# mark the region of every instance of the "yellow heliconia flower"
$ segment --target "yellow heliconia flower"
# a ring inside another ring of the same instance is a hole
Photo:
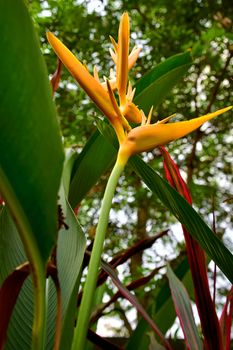
[[[121,121],[115,111],[113,107],[108,93],[96,79],[89,73],[87,69],[72,53],[53,33],[47,31],[47,37],[49,42],[57,55],[62,62],[77,81],[83,89],[95,103],[96,105],[103,113],[109,120],[113,126],[120,141],[124,138],[124,132]]]
[[[110,49],[110,54],[116,66],[116,71],[110,71],[110,78],[101,83],[99,77],[96,67],[94,67],[94,77],[89,73],[87,69],[71,52],[57,37],[50,32],[47,33],[47,37],[51,45],[58,56],[63,63],[84,90],[108,119],[114,128],[118,138],[120,146],[119,153],[119,161],[125,163],[131,155],[152,149],[158,146],[162,146],[173,140],[183,137],[198,128],[205,122],[231,109],[233,107],[227,107],[201,117],[185,121],[174,123],[166,123],[172,116],[165,119],[154,124],[150,124],[152,113],[152,108],[147,118],[141,110],[133,103],[133,99],[135,91],[128,80],[128,73],[137,60],[140,50],[136,46],[129,55],[129,45],[130,29],[128,13],[125,12],[121,18],[118,35],[118,43],[110,36],[114,51]],[[128,122],[128,120],[141,125],[132,129]],[[115,96],[115,90],[118,94],[119,98],[119,104]]]
[[[165,124],[170,117],[164,119],[154,124],[148,124],[137,127],[129,131],[123,143],[120,145],[119,156],[123,163],[127,161],[129,157],[135,154],[154,149],[155,147],[162,146],[172,141],[182,137],[190,133],[200,127],[204,123],[233,108],[230,106],[197,118],[191,119],[191,120]]]

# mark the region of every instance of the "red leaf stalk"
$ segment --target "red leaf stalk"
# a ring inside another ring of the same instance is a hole
[[[0,289],[0,316],[1,314],[0,321],[0,349],[3,350],[5,347],[5,343],[7,339],[7,333],[8,327],[13,310],[17,300],[19,294],[25,280],[29,276],[30,270],[29,264],[30,263],[26,262],[15,269],[4,281]]]
[[[219,322],[211,295],[208,280],[206,264],[205,254],[200,246],[192,237],[186,229],[182,226],[183,231],[186,244],[187,254],[193,281],[194,287],[195,299],[201,323],[204,340],[205,349],[210,350],[223,350],[222,336]],[[190,205],[192,205],[192,199],[190,193],[186,184],[182,178],[179,169],[164,147],[159,147],[164,160],[164,165],[165,175],[168,181],[177,191],[181,195],[185,198]]]
[[[62,66],[62,62],[58,59],[56,71],[55,71],[50,80],[50,82],[52,86],[53,94],[56,92],[59,86],[59,82],[60,82]]]

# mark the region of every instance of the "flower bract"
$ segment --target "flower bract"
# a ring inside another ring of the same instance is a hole
[[[47,33],[47,37],[56,54],[80,85],[93,101],[100,110],[108,119],[115,130],[120,146],[119,152],[121,160],[125,162],[131,155],[152,149],[158,146],[162,146],[173,140],[183,137],[201,126],[205,122],[231,109],[233,107],[227,107],[209,114],[191,120],[172,123],[167,123],[171,117],[150,125],[152,114],[152,109],[147,117],[133,102],[135,90],[133,90],[128,77],[129,71],[136,61],[140,52],[140,48],[134,47],[130,54],[129,51],[130,26],[128,13],[125,12],[121,18],[118,35],[118,43],[110,36],[113,47],[110,51],[111,56],[115,64],[115,71],[111,70],[109,79],[105,78],[103,82],[100,81],[99,75],[96,67],[94,67],[94,76],[87,69],[58,38],[50,32]],[[140,125],[132,129],[129,122],[133,122]],[[118,96],[116,99],[116,92]]]

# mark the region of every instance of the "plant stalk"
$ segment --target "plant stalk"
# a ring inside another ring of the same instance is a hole
[[[117,183],[127,161],[122,162],[118,157],[114,167],[112,171],[107,184],[102,202],[98,224],[97,226],[95,238],[88,269],[88,272],[83,292],[83,294],[78,314],[77,325],[74,332],[74,336],[72,346],[72,350],[83,350],[86,343],[86,339],[92,306],[93,296],[95,291],[98,274],[100,263],[101,255],[103,250],[105,235],[107,229],[110,210]]]

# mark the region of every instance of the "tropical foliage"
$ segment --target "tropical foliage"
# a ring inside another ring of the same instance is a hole
[[[192,1],[184,6],[184,1],[149,1],[147,5],[136,2],[102,1],[31,1],[15,0],[13,12],[10,2],[0,1],[1,31],[0,145],[1,155],[0,182],[1,203],[0,214],[0,349],[90,349],[94,344],[104,349],[182,349],[229,349],[233,308],[232,291],[233,272],[232,243],[229,237],[231,196],[229,187],[231,176],[230,91],[233,52],[230,14],[233,10],[227,2],[208,3]],[[100,326],[108,314],[116,340],[103,338],[99,334]],[[108,34],[112,34],[110,55],[105,52],[110,46],[107,42]],[[193,315],[193,304],[197,307],[200,322]],[[174,328],[184,340],[177,343]],[[76,86],[68,71],[79,82]],[[118,329],[114,320],[122,320]],[[131,46],[130,37],[138,46]],[[59,58],[57,62],[51,46]]]

